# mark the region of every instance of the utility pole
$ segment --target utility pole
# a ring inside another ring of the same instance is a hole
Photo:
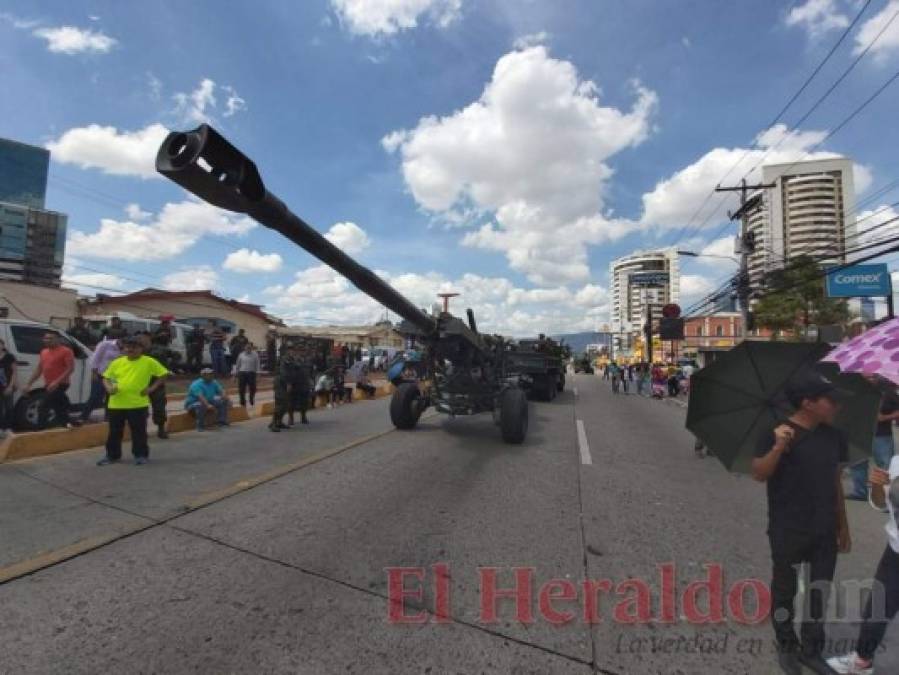
[[[652,338],[653,334],[652,327],[653,315],[651,302],[647,302],[646,307],[646,321],[644,325],[644,337],[646,345],[646,352],[647,362],[651,367],[653,363],[653,342]]]
[[[748,266],[749,256],[755,249],[754,233],[748,231],[744,217],[747,210],[757,203],[756,198],[748,201],[747,196],[749,190],[758,190],[774,188],[776,184],[767,184],[747,185],[745,177],[739,186],[726,187],[716,186],[715,192],[725,192],[740,191],[740,208],[734,213],[728,212],[729,220],[741,220],[740,243],[740,269],[737,280],[736,289],[742,317],[742,329],[744,340],[748,338],[750,323],[749,301],[750,297],[750,284]]]

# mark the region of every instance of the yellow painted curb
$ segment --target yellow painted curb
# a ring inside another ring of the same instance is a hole
[[[24,459],[101,446],[105,444],[108,434],[108,424],[101,423],[87,425],[72,429],[55,429],[14,435],[6,439],[0,447],[0,462]],[[168,433],[177,433],[195,429],[195,420],[188,412],[170,414],[166,427]],[[232,407],[229,412],[229,422],[234,423],[248,421],[250,417],[247,410],[241,407]],[[206,423],[210,426],[215,426],[215,415],[209,412]],[[130,434],[126,426],[124,440],[130,440]]]

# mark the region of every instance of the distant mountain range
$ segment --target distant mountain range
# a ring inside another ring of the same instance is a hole
[[[550,336],[556,340],[563,340],[571,349],[573,353],[584,353],[588,344],[599,344],[609,346],[611,342],[611,334],[607,332],[582,332],[576,333],[556,335]]]

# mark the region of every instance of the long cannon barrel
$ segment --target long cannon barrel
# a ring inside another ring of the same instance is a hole
[[[246,214],[263,225],[280,233],[344,276],[360,290],[426,333],[436,331],[436,322],[374,273],[348,256],[290,210],[279,198],[267,191],[255,164],[209,125],[203,124],[193,131],[170,133],[161,145],[156,158],[156,170],[205,201],[224,209]]]

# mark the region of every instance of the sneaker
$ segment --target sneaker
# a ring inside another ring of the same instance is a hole
[[[104,466],[114,464],[119,462],[120,460],[115,459],[111,459],[107,457],[101,459],[95,464],[98,466]]]
[[[226,421],[227,422],[219,422],[218,425],[220,427],[226,427],[230,426],[230,423]]]
[[[269,430],[273,432],[279,432],[281,431],[281,427],[276,425],[269,425]]]
[[[144,457],[139,457],[135,459],[134,464],[138,466],[144,465],[148,463],[148,458]]]
[[[168,432],[164,429],[160,428],[158,431],[157,436],[160,439],[164,440],[169,438],[169,436]]]
[[[820,654],[808,655],[800,653],[798,658],[801,664],[813,672],[820,675],[834,675],[836,672]]]
[[[846,655],[833,657],[827,660],[827,664],[837,673],[841,675],[873,675],[873,661],[865,661],[855,652]]]
[[[782,671],[788,675],[802,675],[802,671],[798,657],[794,651],[788,651],[779,653],[778,658],[779,665]]]

